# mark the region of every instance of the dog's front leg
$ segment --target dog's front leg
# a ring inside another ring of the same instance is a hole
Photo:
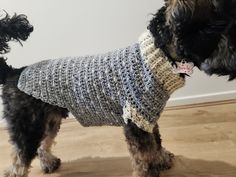
[[[157,149],[158,147],[157,152],[159,152],[155,155],[157,155],[157,159],[159,163],[159,169],[162,170],[166,170],[171,168],[173,164],[174,154],[168,151],[164,148],[162,146],[162,142],[159,130],[159,127],[157,123],[153,130],[153,134],[156,142],[157,144]]]
[[[126,123],[127,123],[124,128],[124,131],[128,145],[131,156],[134,173],[133,171],[133,177],[158,177],[161,170],[165,170],[171,168],[174,155],[163,148],[159,131],[159,128],[157,123],[153,125],[149,124],[137,111],[136,109],[127,103],[123,110],[123,117]]]
[[[133,168],[133,176],[136,177],[158,177],[160,172],[161,171],[169,169],[172,168],[174,155],[161,146],[161,141],[158,126],[157,124],[153,130],[153,133],[151,133],[144,131],[138,127],[133,122],[129,121],[127,125],[124,127],[124,131],[129,150],[130,151]]]
[[[126,139],[131,156],[132,163],[133,169],[133,176],[136,177],[159,177],[160,170],[159,165],[159,163],[156,158],[158,150],[162,147],[157,147],[160,146],[156,143],[154,135],[150,133],[144,131],[136,126],[133,122],[129,121],[127,125],[124,127],[124,131],[126,138]]]

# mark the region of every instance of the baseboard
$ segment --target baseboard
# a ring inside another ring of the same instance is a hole
[[[236,90],[232,90],[232,91],[219,92],[206,94],[202,94],[190,96],[182,97],[172,98],[168,101],[167,105],[168,107],[177,106],[189,105],[201,103],[211,102],[215,102],[227,100],[231,100],[236,99]]]

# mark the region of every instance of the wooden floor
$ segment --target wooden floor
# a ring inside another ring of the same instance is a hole
[[[160,124],[164,145],[167,149],[171,151],[176,155],[174,167],[170,170],[162,173],[162,177],[236,177],[236,103],[232,102],[212,105],[204,105],[200,107],[192,106],[185,109],[179,108],[166,110],[160,120]],[[131,177],[131,168],[127,150],[121,128],[108,127],[86,128],[81,127],[75,120],[66,120],[63,124],[57,140],[58,144],[54,147],[54,151],[62,160],[63,164],[59,171],[51,175],[45,175],[48,177]],[[8,142],[8,136],[5,128],[0,128],[0,177],[5,168],[10,164],[10,153],[11,147]],[[44,177],[40,170],[37,158],[32,165],[30,177]]]

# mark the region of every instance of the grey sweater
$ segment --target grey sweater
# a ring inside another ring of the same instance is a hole
[[[30,95],[47,103],[68,109],[83,126],[94,126],[109,125],[120,126],[125,124],[129,118],[145,131],[151,131],[160,115],[171,93],[176,89],[183,86],[184,80],[178,75],[172,73],[170,64],[163,54],[161,50],[155,48],[151,34],[148,32],[142,36],[138,42],[128,47],[103,54],[83,57],[72,57],[48,60],[37,63],[27,67],[21,74],[18,84],[18,88],[25,93]],[[159,60],[164,63],[162,65]],[[167,72],[167,75],[162,72]]]

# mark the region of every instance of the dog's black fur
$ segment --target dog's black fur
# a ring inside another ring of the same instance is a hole
[[[155,39],[155,45],[163,50],[166,55],[173,64],[183,58],[188,61],[194,62],[196,66],[210,74],[229,75],[231,80],[236,77],[236,53],[235,49],[236,45],[236,27],[235,20],[236,16],[235,9],[236,9],[235,0],[190,0],[186,1],[182,0],[166,0],[165,5],[155,14],[148,27]],[[27,176],[30,165],[35,156],[39,157],[43,171],[49,173],[55,171],[60,165],[60,160],[50,153],[50,147],[59,129],[60,125],[61,119],[68,117],[68,110],[50,105],[25,94],[17,89],[17,84],[21,71],[25,68],[16,69],[7,65],[5,58],[0,58],[0,82],[3,86],[3,91],[2,96],[4,108],[4,117],[8,124],[11,141],[15,148],[12,168],[6,172],[5,177],[17,175],[22,177]],[[158,125],[154,129],[152,134],[139,129],[134,123],[129,122],[124,128],[124,131],[131,155],[134,171],[134,176],[139,177],[158,177],[161,170],[171,168],[173,155],[162,148]],[[25,15],[14,15],[13,17],[7,16],[0,21],[0,53],[5,53],[9,52],[8,42],[12,40],[20,42],[26,40],[33,29]]]

